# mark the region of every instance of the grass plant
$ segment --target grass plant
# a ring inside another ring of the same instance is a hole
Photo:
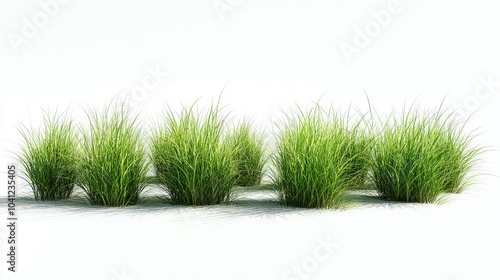
[[[92,205],[115,206],[123,206],[134,205],[139,201],[141,193],[146,185],[148,166],[145,144],[141,131],[137,126],[137,118],[132,118],[130,113],[125,104],[114,104],[106,107],[103,111],[91,110],[87,112],[90,126],[88,130],[83,133],[82,154],[79,163],[79,184],[84,191],[87,198]]]
[[[234,163],[234,151],[229,140],[224,138],[224,134],[226,127],[226,116],[222,115],[218,104],[212,105],[208,111],[204,113],[196,110],[196,103],[190,107],[184,107],[180,114],[175,114],[171,109],[167,109],[162,121],[153,131],[151,143],[151,158],[158,180],[167,193],[167,200],[173,204],[190,205],[212,205],[230,202],[234,197],[233,189],[236,184],[237,169]]]
[[[350,158],[348,172],[352,180],[348,187],[349,190],[363,190],[370,189],[371,185],[368,182],[369,174],[371,163],[374,139],[371,133],[371,128],[364,127],[363,121],[356,123],[355,128],[350,132],[355,135],[351,135],[351,142],[347,147],[348,158]]]
[[[264,135],[258,133],[253,130],[250,121],[246,120],[239,124],[238,125],[230,136],[230,142],[234,151],[234,156],[233,160],[237,167],[236,185],[245,187],[259,185],[261,182],[264,172],[264,167],[266,160],[266,155],[264,139]]]
[[[460,123],[450,115],[445,114],[440,110],[422,112],[415,109],[411,109],[400,115],[396,115],[385,125],[374,150],[372,165],[371,180],[375,189],[386,199],[395,201],[428,203],[439,202],[442,193],[449,192],[460,192],[470,184],[470,178],[468,174],[477,161],[477,156],[480,150],[471,146],[473,137],[469,134],[464,134],[464,125]]]
[[[29,128],[25,126],[21,126],[19,130],[24,140],[19,160],[24,169],[23,175],[31,187],[35,200],[50,201],[68,199],[71,195],[75,186],[77,173],[76,160],[78,156],[78,142],[76,138],[75,129],[72,121],[67,118],[66,114],[51,114],[45,111],[43,114],[43,126],[39,129]]]
[[[272,159],[275,170],[273,179],[280,201],[283,205],[310,208],[344,208],[347,204],[348,198],[345,191],[362,182],[366,169],[364,163],[367,157],[367,149],[359,140],[364,131],[359,122],[351,125],[351,118],[348,113],[343,115],[332,110],[326,111],[318,106],[311,110],[306,112],[299,109],[292,113],[280,127],[278,133],[277,151]]]

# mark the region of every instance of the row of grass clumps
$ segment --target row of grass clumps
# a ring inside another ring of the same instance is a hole
[[[228,203],[235,199],[235,186],[253,186],[261,184],[267,160],[264,134],[257,132],[248,119],[231,128],[228,114],[223,114],[217,102],[206,111],[198,110],[196,104],[183,108],[179,114],[168,108],[158,123],[151,130],[151,137],[146,139],[137,119],[122,103],[99,110],[87,110],[88,126],[80,129],[64,114],[60,115],[44,113],[44,126],[38,129],[20,127],[24,142],[19,158],[27,180],[32,188],[36,200],[57,200],[69,198],[76,187],[81,188],[88,201],[93,205],[126,206],[138,203],[145,188],[151,181],[148,171],[153,170],[155,182],[166,192],[165,201],[182,205],[211,205]],[[470,171],[476,166],[481,149],[473,146],[473,135],[465,134],[464,125],[439,109],[434,111],[421,111],[414,109],[393,114],[385,123],[376,123],[358,111],[343,113],[317,105],[311,110],[296,109],[277,125],[275,150],[270,157],[272,166],[271,179],[281,205],[310,208],[344,208],[349,205],[349,190],[375,189],[382,198],[394,201],[431,203],[439,201],[443,193],[459,193],[471,183]]]
[[[214,104],[207,113],[196,111],[194,106],[184,109],[179,116],[169,109],[159,124],[153,128],[151,140],[147,140],[139,126],[138,121],[123,104],[113,104],[102,110],[87,110],[88,125],[78,129],[66,115],[44,113],[44,126],[39,129],[22,126],[20,130],[24,140],[19,159],[24,168],[25,178],[33,190],[35,200],[57,200],[68,199],[76,187],[80,187],[90,204],[108,206],[125,206],[137,204],[145,188],[152,180],[147,172],[153,167],[157,183],[167,192],[166,199],[173,204],[196,205],[211,205],[231,202],[234,197],[234,189],[235,185],[250,186],[260,184],[263,174],[263,164],[265,160],[263,137],[252,130],[249,121],[232,130],[229,129],[225,115],[221,114],[219,106]]]
[[[375,123],[359,113],[353,122],[349,114],[343,115],[317,107],[312,110],[305,112],[298,109],[279,127],[277,149],[273,156],[275,171],[273,181],[282,204],[290,206],[312,208],[345,208],[349,203],[349,196],[345,193],[350,190],[373,189],[384,199],[392,201],[428,203],[440,202],[444,193],[460,193],[471,184],[471,170],[477,165],[482,148],[473,145],[474,135],[465,133],[465,123],[461,122],[451,113],[446,113],[439,108],[433,111],[424,111],[412,108],[401,113],[395,112],[385,123]]]

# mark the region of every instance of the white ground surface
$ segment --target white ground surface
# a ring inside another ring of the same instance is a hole
[[[122,208],[105,208],[88,206],[79,200],[57,203],[31,201],[23,198],[18,199],[18,273],[14,275],[1,268],[1,279],[93,279],[98,280],[159,279],[420,279],[453,280],[500,279],[500,218],[499,192],[496,185],[476,186],[462,194],[449,196],[447,203],[440,205],[390,203],[377,199],[368,192],[353,193],[355,204],[349,210],[305,210],[283,207],[273,203],[274,194],[268,190],[249,189],[232,205],[209,207],[186,207],[172,206],[153,199],[138,206]],[[1,210],[6,208],[4,196],[0,204]],[[0,239],[5,240],[5,230]]]

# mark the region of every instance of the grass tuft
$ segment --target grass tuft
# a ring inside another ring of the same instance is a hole
[[[38,130],[22,126],[19,130],[24,140],[22,148],[22,152],[19,156],[19,160],[24,169],[23,174],[33,191],[35,200],[50,201],[68,199],[71,195],[74,189],[76,182],[77,170],[75,162],[78,155],[78,147],[73,122],[68,120],[65,114],[60,115],[44,112],[43,119],[44,123],[43,128]]]
[[[219,105],[212,105],[209,111],[203,114],[195,110],[194,105],[183,109],[180,115],[175,114],[171,109],[167,110],[161,123],[154,129],[151,144],[152,162],[160,185],[165,189],[168,195],[167,200],[173,204],[192,205],[212,205],[230,202],[233,198],[233,188],[236,183],[236,167],[233,161],[234,153],[229,141],[224,139],[223,134],[226,122],[225,116],[221,116]]]
[[[467,175],[477,161],[477,156],[481,149],[471,148],[472,135],[464,135],[464,126],[451,117],[438,110],[434,112],[420,112],[416,110],[411,110],[400,115],[395,115],[392,120],[385,125],[376,145],[372,165],[371,181],[376,190],[386,199],[395,201],[429,203],[439,202],[441,194],[447,192],[461,192],[471,183]]]
[[[231,135],[229,140],[234,151],[234,156],[233,160],[237,167],[236,185],[245,187],[259,185],[261,182],[264,172],[265,159],[264,136],[254,131],[249,121],[241,122]]]
[[[368,182],[371,163],[371,158],[374,142],[371,132],[367,131],[362,120],[355,124],[353,129],[350,130],[351,143],[346,147],[347,157],[349,159],[349,167],[347,172],[352,179],[348,187],[349,190],[365,190],[371,188],[371,186]]]
[[[84,191],[87,198],[92,205],[115,206],[124,206],[133,205],[137,203],[143,190],[147,183],[147,175],[148,165],[144,142],[141,132],[136,126],[137,118],[130,118],[130,113],[124,104],[116,104],[106,108],[101,112],[95,110],[87,112],[90,125],[90,129],[84,133],[82,147],[83,152],[79,164],[80,175],[79,184]]]
[[[326,112],[318,106],[312,110],[305,113],[299,109],[290,116],[279,130],[278,135],[277,151],[272,160],[276,170],[273,179],[281,203],[288,206],[311,208],[344,208],[348,201],[346,190],[360,184],[364,179],[367,169],[365,165],[368,149],[358,140],[363,131],[359,121],[350,129],[351,120],[349,114],[343,115],[337,113],[332,110]]]

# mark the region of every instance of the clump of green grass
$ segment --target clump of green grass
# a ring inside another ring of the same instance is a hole
[[[464,126],[438,110],[434,112],[420,112],[416,110],[411,110],[399,116],[395,116],[391,123],[388,122],[382,132],[374,150],[374,155],[372,166],[371,180],[376,190],[386,199],[395,201],[429,203],[438,202],[442,193],[447,192],[460,192],[469,185],[470,181],[467,175],[477,161],[477,156],[480,150],[470,146],[473,136],[464,134]]]
[[[444,173],[448,174],[445,178],[444,188],[445,192],[456,193],[460,193],[471,185],[473,177],[470,173],[475,167],[479,160],[479,156],[483,149],[472,146],[473,135],[464,135],[464,127],[456,123],[448,124],[448,129],[444,140],[438,144],[440,144],[439,148],[442,152],[443,157],[446,161],[443,165]]]
[[[123,103],[107,107],[101,112],[95,110],[87,112],[91,128],[83,134],[82,153],[79,163],[79,184],[84,191],[87,198],[92,205],[115,206],[135,205],[140,200],[140,195],[147,183],[148,164],[144,140],[140,130],[137,126],[137,118],[131,118],[130,113]]]
[[[251,123],[247,120],[239,124],[235,130],[231,135],[229,140],[234,151],[234,156],[233,160],[236,165],[237,172],[236,179],[236,185],[245,187],[259,185],[261,182],[264,172],[264,167],[266,159],[265,156],[265,151],[264,136],[256,132],[252,129]]]
[[[195,105],[188,108],[183,108],[181,114],[177,115],[171,109],[167,110],[162,122],[154,129],[151,142],[151,159],[160,185],[165,189],[168,195],[167,200],[173,204],[192,205],[212,205],[230,202],[233,198],[233,188],[236,183],[236,166],[233,161],[234,151],[229,141],[223,137],[226,123],[225,116],[221,116],[218,104],[211,106],[208,112],[203,114],[195,110]]]
[[[354,135],[351,140],[353,142],[347,147],[348,158],[350,158],[350,162],[348,172],[353,179],[349,185],[348,189],[353,190],[363,190],[371,188],[371,185],[367,183],[369,171],[374,139],[365,127],[362,127],[363,123],[361,121],[356,123],[355,128],[351,131]]]
[[[78,144],[73,123],[67,118],[65,114],[60,115],[44,112],[43,122],[45,123],[41,129],[35,129],[22,126],[20,131],[24,141],[19,159],[24,169],[24,176],[30,185],[33,191],[35,200],[50,201],[68,199],[71,195],[75,187],[77,172],[76,161],[78,154]]]
[[[337,113],[332,110],[326,112],[318,106],[312,110],[305,113],[299,109],[290,116],[279,130],[278,135],[277,151],[272,160],[276,169],[273,180],[281,203],[288,206],[311,208],[342,208],[346,206],[348,201],[346,190],[364,181],[365,172],[366,147],[358,140],[363,131],[358,121],[351,127],[349,114],[343,115]]]

